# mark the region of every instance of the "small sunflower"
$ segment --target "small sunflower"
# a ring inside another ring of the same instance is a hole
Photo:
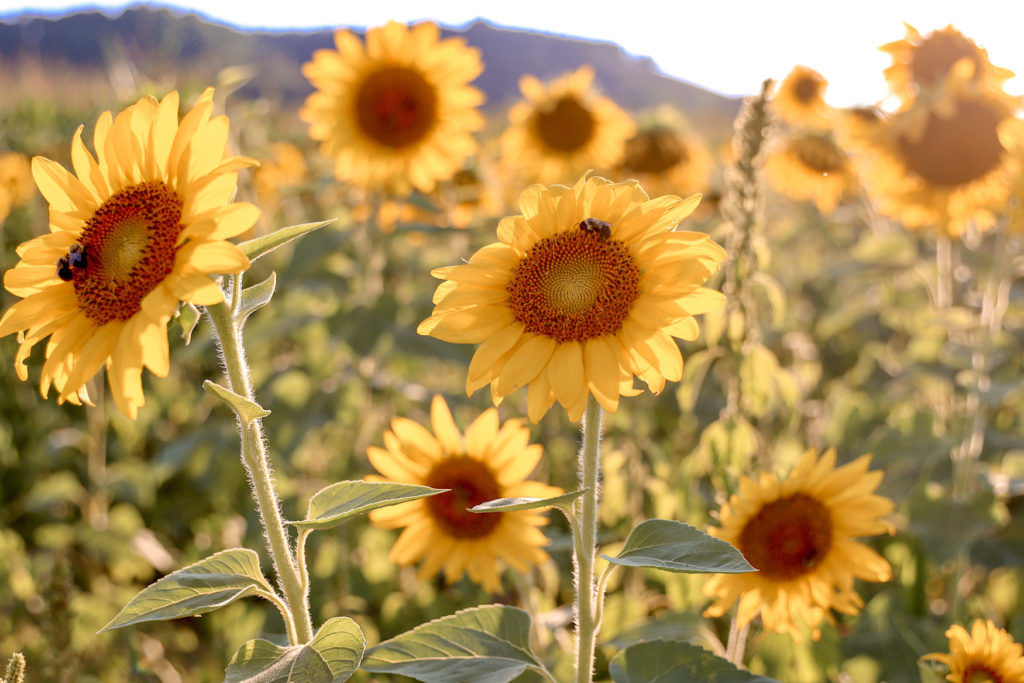
[[[947,665],[950,671],[945,679],[953,683],[1024,683],[1024,647],[1015,641],[1005,630],[997,628],[991,620],[976,619],[973,623],[970,634],[960,625],[952,625],[946,632],[949,643],[950,654],[931,653],[921,658],[935,660]]]
[[[239,169],[256,164],[250,158],[225,156],[230,122],[224,115],[211,118],[213,90],[209,88],[178,124],[179,93],[173,92],[160,101],[147,96],[114,117],[106,111],[99,118],[94,133],[95,158],[85,147],[80,126],[70,146],[75,176],[53,161],[38,156],[32,161],[32,172],[40,191],[50,206],[50,233],[24,243],[17,249],[21,261],[4,275],[5,288],[23,299],[7,310],[0,321],[0,336],[17,332],[21,343],[14,362],[19,379],[27,379],[26,361],[33,347],[48,336],[40,383],[41,394],[46,397],[51,386],[58,392],[58,403],[87,401],[84,384],[105,364],[114,400],[121,412],[132,419],[145,401],[141,381],[143,365],[162,378],[169,370],[166,324],[182,301],[209,306],[223,301],[223,294],[210,274],[242,272],[250,263],[239,248],[226,240],[250,229],[260,212],[250,204],[232,203]]]
[[[672,231],[699,204],[698,194],[685,199],[668,195],[651,200],[635,180],[618,183],[584,175],[574,187],[533,185],[522,193],[519,204],[522,214],[501,219],[497,231],[499,241],[477,251],[467,264],[434,269],[431,274],[445,281],[436,289],[433,314],[419,325],[418,332],[451,342],[480,344],[469,366],[466,387],[468,394],[489,384],[495,403],[528,384],[528,416],[536,423],[556,400],[578,421],[591,393],[606,411],[615,412],[621,395],[636,395],[634,375],[644,381],[652,392],[660,393],[666,380],[679,381],[684,361],[674,338],[695,340],[699,330],[694,316],[719,307],[725,298],[718,292],[701,287],[725,259],[725,251],[703,233]]]
[[[477,109],[484,101],[483,92],[469,85],[484,69],[478,49],[468,47],[462,38],[441,39],[438,25],[427,22],[409,26],[393,21],[384,26],[367,30],[365,46],[353,33],[340,29],[334,34],[336,49],[316,50],[311,61],[303,65],[303,73],[318,90],[309,96],[299,114],[310,126],[309,137],[322,142],[322,153],[335,159],[335,174],[338,179],[397,193],[406,193],[410,186],[428,193],[438,180],[450,178],[464,160],[478,149],[472,133],[483,128],[483,119]]]
[[[765,178],[775,190],[792,199],[813,201],[821,213],[828,214],[834,211],[840,200],[856,188],[857,178],[852,162],[828,132],[805,129],[783,134],[782,138],[772,145],[764,164]]]
[[[625,153],[617,171],[621,176],[637,180],[653,197],[665,194],[684,194],[706,191],[709,182],[712,166],[712,157],[705,144],[696,136],[670,125],[656,123],[642,128],[625,143]]]
[[[820,73],[806,66],[798,65],[789,73],[781,83],[773,101],[774,108],[779,118],[793,126],[802,127],[829,128],[832,115],[831,107],[824,101],[824,95],[828,82]]]
[[[742,476],[738,495],[733,495],[720,511],[721,527],[709,528],[709,533],[736,546],[758,571],[754,573],[713,576],[704,586],[703,593],[716,599],[703,613],[712,617],[721,616],[739,600],[737,619],[742,628],[760,613],[766,630],[789,634],[796,640],[801,640],[801,623],[810,628],[814,639],[819,639],[821,621],[832,621],[830,609],[853,615],[864,605],[854,588],[854,579],[889,581],[892,570],[886,560],[854,538],[888,532],[889,526],[880,519],[894,508],[890,500],[872,493],[882,480],[882,471],[868,472],[870,455],[835,469],[836,452],[830,448],[819,458],[814,448],[805,452],[784,482],[773,474],[762,474],[758,481]]]
[[[27,203],[34,194],[35,190],[28,158],[25,155],[11,151],[0,154],[0,192],[7,200],[6,205],[10,208],[21,206]],[[0,216],[1,221],[4,216]]]
[[[570,74],[563,75],[545,86],[535,76],[527,75],[520,79],[519,86],[524,99],[512,107],[509,113],[510,126],[501,137],[502,155],[533,180],[546,183],[564,182],[591,168],[611,169],[619,162],[624,152],[624,142],[636,132],[632,119],[610,99],[597,94],[593,87],[594,71],[592,67],[584,66]]]
[[[407,418],[396,418],[384,436],[385,448],[369,447],[368,459],[380,474],[366,476],[369,481],[410,483],[451,490],[431,497],[372,511],[369,518],[379,527],[404,529],[389,553],[391,560],[405,566],[424,559],[417,575],[424,580],[443,570],[448,583],[453,583],[467,573],[470,579],[492,593],[500,591],[499,559],[521,573],[529,571],[529,566],[543,563],[548,555],[541,549],[550,542],[540,529],[548,519],[538,510],[475,513],[467,509],[489,500],[521,497],[548,498],[563,494],[562,489],[526,479],[538,464],[543,452],[542,446],[529,443],[529,430],[518,420],[509,420],[500,426],[496,408],[488,409],[471,423],[464,436],[459,431],[443,398],[435,395],[431,407],[431,431]]]
[[[294,144],[287,142],[276,142],[271,147],[272,154],[271,158],[263,161],[253,174],[253,185],[261,204],[272,206],[278,204],[280,190],[297,186],[305,180],[308,174],[307,166],[302,151]]]

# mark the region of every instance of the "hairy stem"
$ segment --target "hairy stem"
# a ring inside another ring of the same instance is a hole
[[[583,443],[580,455],[580,485],[584,492],[575,505],[578,531],[575,535],[574,560],[576,571],[576,602],[575,606],[577,634],[576,661],[576,683],[588,683],[592,682],[597,636],[597,587],[594,575],[594,569],[597,540],[597,515],[599,495],[600,465],[600,443],[602,410],[594,398],[589,396],[583,426]]]

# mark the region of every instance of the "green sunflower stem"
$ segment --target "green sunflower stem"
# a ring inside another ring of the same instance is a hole
[[[289,542],[271,472],[270,462],[260,419],[255,419],[247,426],[239,419],[242,459],[248,473],[253,496],[256,502],[270,552],[289,613],[283,614],[291,644],[296,645],[311,642],[313,633],[306,590]],[[233,277],[232,304],[223,303],[206,308],[218,339],[227,375],[229,390],[255,403],[242,336],[242,321],[237,312],[240,298],[234,295],[241,290],[241,275]]]
[[[575,505],[578,531],[575,535],[574,557],[576,569],[576,595],[575,606],[577,633],[576,662],[576,683],[588,683],[592,682],[598,627],[598,587],[594,576],[597,539],[597,515],[599,495],[600,465],[600,445],[602,410],[592,395],[588,399],[583,425],[583,444],[580,457],[580,485],[584,492]]]

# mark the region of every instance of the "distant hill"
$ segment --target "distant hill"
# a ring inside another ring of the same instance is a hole
[[[0,17],[0,68],[9,69],[26,60],[59,68],[64,65],[110,69],[112,61],[128,59],[135,70],[156,82],[174,82],[178,72],[211,79],[216,72],[228,66],[246,65],[255,70],[252,80],[237,93],[241,96],[271,98],[296,108],[312,89],[299,70],[316,49],[333,46],[332,31],[243,31],[196,16],[168,9],[142,6],[127,9],[115,17],[94,10],[56,18],[25,15]],[[545,80],[588,63],[594,66],[601,89],[625,108],[636,111],[668,103],[683,111],[696,126],[710,133],[728,126],[738,109],[739,101],[659,73],[651,59],[630,57],[617,44],[500,28],[480,19],[463,30],[444,29],[446,35],[463,35],[469,44],[480,49],[487,68],[476,83],[487,95],[490,109],[504,108],[518,97],[518,79],[529,72]]]

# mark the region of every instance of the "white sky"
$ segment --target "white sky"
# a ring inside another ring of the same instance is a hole
[[[805,64],[821,72],[830,83],[826,97],[833,105],[868,104],[884,99],[886,92],[882,71],[891,61],[877,46],[904,37],[904,21],[923,33],[952,24],[987,50],[993,63],[1021,74],[1006,85],[1011,93],[1024,95],[1024,4],[1019,0],[931,0],[869,0],[837,2],[826,0],[607,0],[505,0],[501,3],[459,0],[287,0],[169,0],[158,4],[194,9],[204,15],[243,27],[293,28],[378,25],[390,19],[406,21],[429,18],[447,26],[460,26],[480,16],[496,24],[616,42],[631,54],[652,57],[662,72],[728,95],[756,93],[764,77],[782,79],[795,64]],[[136,3],[102,0],[85,3],[65,0],[33,0],[27,3],[0,0],[0,14],[31,10],[56,11],[70,7],[117,8]]]

